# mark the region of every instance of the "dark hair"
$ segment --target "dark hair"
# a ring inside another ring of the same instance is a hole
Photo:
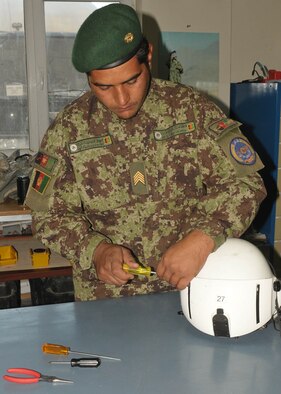
[[[140,44],[140,46],[136,54],[137,57],[140,64],[144,63],[148,63],[148,59],[147,58],[149,50],[149,45],[148,41],[144,36]]]

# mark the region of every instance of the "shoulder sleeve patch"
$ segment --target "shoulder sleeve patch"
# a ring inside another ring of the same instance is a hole
[[[225,133],[217,139],[218,144],[220,145],[228,159],[229,159],[236,171],[238,176],[242,177],[255,172],[261,170],[264,166],[258,155],[253,148],[245,136],[241,132],[238,128]]]
[[[249,143],[245,138],[238,137],[234,137],[230,142],[230,152],[232,156],[239,164],[250,165],[254,165],[256,162],[256,153]]]
[[[34,178],[32,184],[32,188],[39,193],[42,194],[44,193],[46,189],[51,178],[45,173],[36,169],[35,171]]]
[[[231,130],[235,128],[237,128],[242,124],[232,119],[226,118],[222,118],[213,122],[208,125],[208,130],[214,135],[218,137],[226,132]]]
[[[36,167],[39,167],[44,171],[50,174],[52,174],[53,171],[57,160],[56,158],[49,155],[48,154],[41,151],[39,151],[36,156],[34,162]]]
[[[40,150],[36,155],[34,161],[34,168],[31,176],[30,183],[26,197],[25,202],[32,210],[44,211],[48,210],[49,200],[52,193],[53,185],[56,179],[55,173],[59,167],[57,165],[58,159]]]

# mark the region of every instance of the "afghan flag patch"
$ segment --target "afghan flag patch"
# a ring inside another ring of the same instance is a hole
[[[35,159],[35,164],[36,164],[45,169],[46,171],[51,173],[57,161],[58,160],[50,156],[45,153],[41,152],[38,152]]]
[[[240,127],[238,126],[241,124],[234,120],[226,118],[224,118],[210,124],[209,127],[210,130],[217,134],[221,134],[223,132],[227,130],[230,130],[236,127]]]
[[[36,169],[34,179],[32,184],[32,188],[36,191],[41,194],[43,194],[51,178],[46,174]]]

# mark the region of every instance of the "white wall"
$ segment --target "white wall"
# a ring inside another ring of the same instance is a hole
[[[225,4],[230,2],[231,8],[231,36],[229,44],[230,48],[230,82],[237,82],[250,78],[255,61],[259,61],[270,69],[276,69],[281,70],[281,0],[221,0],[199,0],[140,0],[142,11],[145,14],[155,19],[162,30],[169,31],[183,31],[182,29],[186,24],[208,26],[215,18],[219,30],[220,28],[219,24],[224,23],[223,18],[225,11]],[[149,36],[152,36],[153,32],[148,29]],[[190,19],[190,12],[192,9],[192,16]],[[220,14],[222,19],[219,22]]]
[[[281,0],[232,0],[232,30],[231,53],[231,81],[236,82],[251,77],[251,72],[254,64],[257,60],[266,65],[270,69],[274,69],[281,70]]]
[[[142,3],[142,16],[144,33],[153,44],[155,49],[153,67],[153,75],[158,76],[157,71],[157,66],[158,56],[157,49],[160,32],[205,32],[220,33],[219,50],[219,78],[218,97],[220,102],[227,106],[229,105],[230,77],[230,44],[231,34],[231,0],[212,0],[212,2],[205,0],[176,0],[173,5],[170,1],[152,0],[153,1],[144,0]],[[216,12],[219,8],[220,13]]]

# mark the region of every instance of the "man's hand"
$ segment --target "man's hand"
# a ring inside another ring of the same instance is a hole
[[[122,246],[101,242],[97,247],[94,254],[93,261],[95,266],[98,279],[105,283],[120,286],[124,285],[129,280],[135,277],[131,274],[127,273],[122,269],[122,265],[125,263],[132,268],[137,268],[138,266],[130,250]]]
[[[159,278],[166,281],[179,290],[185,289],[193,278],[197,275],[205,263],[208,256],[213,250],[215,245],[213,239],[199,230],[194,230],[181,240],[169,248],[163,255],[157,267],[157,274]]]

